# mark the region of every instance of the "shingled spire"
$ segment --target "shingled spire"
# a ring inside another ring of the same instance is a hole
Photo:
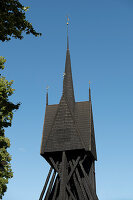
[[[67,50],[66,55],[65,70],[63,84],[63,94],[67,100],[68,103],[71,110],[72,111],[74,111],[75,98],[74,95],[73,82],[72,78],[71,63],[70,56],[69,45],[68,30],[68,24],[69,24],[67,20]]]

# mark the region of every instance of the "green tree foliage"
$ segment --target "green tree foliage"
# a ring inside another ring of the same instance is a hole
[[[13,177],[13,173],[11,167],[10,160],[11,162],[11,157],[7,151],[7,147],[8,149],[10,146],[10,142],[8,138],[6,137],[5,136],[5,128],[9,126],[11,126],[13,115],[13,111],[17,110],[19,108],[20,104],[15,104],[9,101],[9,97],[13,94],[14,90],[12,87],[13,81],[8,82],[5,77],[3,77],[0,73],[0,199],[2,199],[2,197],[4,194],[7,188],[8,179]],[[3,70],[4,68],[4,64],[6,61],[1,55],[0,58],[0,69]]]
[[[37,33],[30,22],[26,20],[26,16],[25,14],[29,7],[25,7],[17,0],[0,0],[0,40],[4,42],[5,41],[7,41],[11,39],[11,37],[22,39],[23,38],[22,33],[25,32],[27,33],[25,34],[34,34],[32,35],[37,36],[41,35],[41,33]]]
[[[2,199],[2,197],[7,189],[7,185],[9,178],[13,178],[13,173],[11,167],[10,160],[11,162],[11,157],[7,151],[7,150],[10,146],[10,141],[9,139],[5,137],[5,128],[11,126],[13,116],[13,112],[19,108],[20,104],[15,104],[9,101],[9,97],[13,94],[14,90],[12,87],[13,81],[8,82],[5,77],[1,76],[1,73],[0,75],[0,199]],[[23,31],[27,34],[32,34],[35,36],[40,36],[41,34],[42,33],[37,33],[34,29],[31,23],[27,20],[26,19],[26,12],[29,8],[30,7],[25,7],[18,1],[20,0],[0,0],[0,39],[2,42],[11,40],[12,36],[16,39],[23,39]],[[4,57],[0,56],[0,70],[4,70],[4,64],[6,61]]]

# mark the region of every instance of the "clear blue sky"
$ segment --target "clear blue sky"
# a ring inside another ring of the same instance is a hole
[[[40,155],[40,149],[45,109],[45,104],[46,86],[49,85],[49,104],[55,104],[59,102],[62,93],[63,71],[64,73],[66,50],[66,15],[70,16],[70,32],[69,30],[71,60],[75,94],[76,101],[83,101],[88,99],[88,94],[89,80],[91,81],[92,97],[95,131],[98,159],[96,163],[96,173],[97,193],[100,200],[133,200],[133,99],[133,0],[74,0],[58,0],[54,1],[48,0],[29,1],[23,0],[22,3],[26,6],[30,6],[30,11],[27,12],[27,17],[32,23],[36,30],[42,32],[42,37],[36,38],[31,35],[26,35],[22,41],[13,39],[10,42],[0,43],[0,55],[4,56],[7,60],[6,67],[4,74],[8,80],[14,80],[14,87],[16,90],[11,100],[15,102],[22,102],[20,109],[15,113],[12,127],[6,130],[6,136],[10,138],[11,142],[11,147],[9,151],[12,156],[12,168],[14,172],[14,176],[9,182],[7,191],[3,199],[6,200],[35,200],[39,198],[49,167],[45,160]]]

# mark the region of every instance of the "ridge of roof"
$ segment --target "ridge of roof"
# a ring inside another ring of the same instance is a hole
[[[57,106],[55,114],[53,118],[51,127],[45,139],[45,145],[46,147],[50,136],[51,133],[52,135],[52,130],[56,122],[56,120],[58,113],[59,112],[62,101],[65,101],[66,104],[70,113],[72,122],[73,122],[75,128],[75,132],[80,140],[81,144],[81,145],[85,150],[85,145],[80,133],[80,131],[78,127],[78,125],[76,121],[72,111],[71,110],[69,103],[66,101],[68,101],[66,97],[64,96],[66,95],[62,95],[60,102]],[[57,119],[57,121],[59,120],[61,119]],[[63,114],[65,114],[64,112]]]

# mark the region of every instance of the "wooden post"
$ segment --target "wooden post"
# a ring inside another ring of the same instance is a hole
[[[62,156],[62,162],[60,168],[61,166],[61,176],[60,191],[60,198],[58,199],[63,200],[65,200],[66,184],[66,156],[65,151],[63,151]]]

